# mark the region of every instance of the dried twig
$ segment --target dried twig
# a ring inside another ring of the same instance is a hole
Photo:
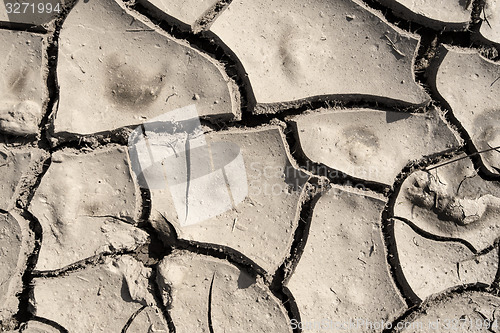
[[[394,51],[398,54],[403,57],[406,57],[406,55],[398,49],[393,41],[386,35],[383,36],[388,40],[388,42],[387,44],[392,47]]]
[[[481,151],[464,156],[450,161],[448,161],[439,165],[434,166],[430,168],[426,168],[423,170],[428,171],[447,165],[458,161],[459,161],[468,157],[477,155],[494,150],[497,151],[500,149],[500,146],[496,146],[498,147],[492,147],[492,148]]]

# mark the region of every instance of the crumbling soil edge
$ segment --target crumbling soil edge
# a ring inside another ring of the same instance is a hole
[[[455,294],[461,294],[467,292],[481,292],[493,295],[494,296],[498,296],[497,292],[495,292],[492,288],[480,283],[474,284],[469,284],[453,287],[439,294],[433,296],[420,304],[414,306],[410,308],[403,314],[398,318],[392,322],[392,326],[394,329],[390,328],[382,330],[382,333],[397,333],[402,331],[396,329],[398,323],[410,322],[416,319],[420,314],[425,313],[425,309],[433,305],[440,302],[445,299],[450,297]]]
[[[418,161],[414,161],[407,164],[396,178],[391,190],[387,196],[388,200],[382,214],[382,227],[383,241],[386,247],[387,261],[391,275],[396,286],[405,301],[410,308],[421,303],[420,299],[413,291],[409,285],[402,271],[399,260],[399,255],[397,249],[394,232],[394,208],[403,183],[410,174],[418,170],[421,170],[430,165],[432,165],[444,159],[449,158],[459,153],[459,149],[426,157]]]
[[[26,269],[22,275],[23,291],[18,295],[19,303],[18,312],[14,315],[14,319],[20,324],[28,321],[34,318],[35,310],[33,303],[33,296],[34,290],[33,279],[34,277],[33,272],[38,260],[38,256],[41,246],[43,236],[42,233],[41,225],[36,217],[31,214],[28,210],[25,209],[21,211],[20,215],[29,222],[29,227],[34,235],[34,246],[32,251],[28,256]]]
[[[234,0],[219,0],[197,19],[192,29],[194,33],[198,33],[202,31],[206,31],[210,29],[211,26],[214,22],[231,3]]]

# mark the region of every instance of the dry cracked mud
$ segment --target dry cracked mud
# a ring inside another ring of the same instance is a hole
[[[440,0],[435,1],[427,0],[420,0],[416,1],[408,0],[376,0],[379,2],[392,9],[403,17],[411,21],[417,22],[425,26],[446,30],[464,30],[468,28],[472,11],[472,1]]]
[[[500,126],[500,10],[498,0],[307,0],[68,0],[28,1],[5,0],[0,3],[0,239],[0,332],[50,333],[63,332],[181,333],[262,332],[284,333],[321,332],[500,332]]]

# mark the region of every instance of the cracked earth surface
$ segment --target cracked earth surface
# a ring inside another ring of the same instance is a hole
[[[73,332],[277,332],[500,332],[500,240],[500,3],[496,0],[277,0],[101,0],[27,1],[44,9],[32,15],[13,12],[16,0],[0,2],[0,332]],[[164,168],[136,171],[144,157],[138,147],[144,137],[154,152],[169,151]],[[191,130],[171,115],[183,117],[195,109],[200,123]],[[168,187],[152,187],[151,179],[168,179]],[[231,155],[232,170],[215,158]],[[167,164],[181,156],[184,164]],[[196,156],[206,146],[210,154]]]

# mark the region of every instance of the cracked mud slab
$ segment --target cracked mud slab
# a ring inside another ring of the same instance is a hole
[[[0,262],[0,322],[7,319],[16,313],[19,301],[16,295],[22,291],[22,283],[21,278],[27,262],[29,248],[32,244],[28,223],[20,216],[16,213],[0,213],[0,257],[2,260]]]
[[[481,57],[471,47],[466,50],[446,46],[438,53],[437,43],[467,46],[469,41],[483,54],[496,58],[498,0],[485,0],[484,12],[479,13],[482,1],[379,0],[370,1],[158,0],[65,0],[66,11],[58,15],[38,15],[35,23],[27,16],[4,15],[8,0],[0,5],[0,134],[0,331],[45,333],[62,332],[195,332],[301,332],[292,321],[300,319],[304,332],[316,331],[325,320],[348,324],[354,322],[379,323],[472,319],[464,332],[477,331],[477,320],[497,320],[499,258],[500,184],[493,180],[500,168],[497,150],[480,155],[484,168],[477,174],[468,158],[443,166],[423,166],[435,160],[445,164],[458,148],[469,154],[498,145],[499,64]],[[351,176],[358,183],[352,187],[330,186],[316,166]],[[366,326],[347,331],[383,332]],[[436,88],[431,99],[420,84]],[[142,145],[143,151],[131,149],[134,137]],[[447,331],[441,326],[413,331]],[[293,158],[314,167],[299,168]],[[378,192],[355,190],[358,184]],[[429,72],[423,72],[427,63],[437,64]]]
[[[400,265],[405,278],[415,294],[422,300],[453,287],[465,284],[473,284],[480,283],[489,285],[495,280],[499,259],[497,246],[484,255],[476,255],[464,245],[457,242],[438,241],[422,237],[403,222],[395,219],[395,239]]]
[[[33,170],[32,170],[34,163],[42,158],[43,154],[41,150],[27,146],[14,148],[0,143],[0,209],[7,211],[11,210],[15,205],[16,198],[20,195],[24,178],[33,178]]]
[[[419,40],[417,36],[399,30],[363,6],[351,0],[328,2],[316,0],[305,2],[293,0],[274,2],[256,0],[252,1],[233,1],[215,21],[210,29],[240,60],[248,76],[255,99],[258,104],[256,112],[273,112],[282,107],[279,103],[289,103],[317,96],[331,96],[335,98],[345,98],[374,100],[404,106],[420,106],[429,103],[429,97],[415,81],[412,67]]]
[[[153,12],[155,16],[161,17],[170,22],[183,29],[197,30],[199,20],[219,1],[215,0],[185,0],[175,1],[153,0],[138,0],[139,3],[149,10]]]
[[[369,322],[392,321],[406,309],[405,303],[395,286],[388,268],[381,226],[381,216],[385,203],[380,197],[350,191],[335,187],[320,197],[314,208],[307,241],[294,272],[286,285],[293,294],[298,307],[303,325],[312,325],[322,319],[331,319],[337,322],[348,323],[358,318]],[[359,332],[373,332],[361,325]]]
[[[472,1],[463,0],[459,1],[455,0],[376,0],[392,9],[403,17],[407,19],[435,29],[452,30],[464,30],[468,28],[472,12]]]
[[[493,245],[500,235],[500,184],[496,182],[488,182],[478,176],[470,160],[466,158],[431,170],[434,166],[429,166],[429,171],[417,171],[408,176],[403,183],[394,207],[394,216],[403,218],[411,222],[419,229],[427,233],[441,238],[461,240],[475,250],[480,251]],[[461,155],[456,158],[465,156]]]
[[[280,302],[261,281],[225,261],[192,253],[179,251],[165,258],[159,265],[158,283],[164,294],[163,298],[165,303],[170,309],[172,320],[178,333],[209,332],[292,332],[286,312]]]
[[[455,48],[443,45],[440,49],[440,58],[439,65],[436,69],[435,86],[437,92],[446,102],[452,110],[454,115],[467,132],[477,150],[481,151],[500,146],[500,101],[498,97],[500,93],[500,65],[484,58],[474,51]],[[493,150],[480,155],[481,160],[489,171],[495,173],[500,173],[500,151]]]
[[[152,270],[145,267],[130,256],[124,256],[116,259],[107,258],[103,264],[86,268],[53,278],[38,278],[33,281],[35,282],[33,301],[36,311],[36,316],[48,319],[62,326],[71,332],[120,332],[134,313],[143,307],[155,307],[154,296],[150,293],[148,280]],[[165,326],[156,328],[166,330]]]
[[[47,95],[44,79],[45,73],[43,66],[45,66],[43,37],[34,33],[10,31],[1,29],[0,34],[0,44],[5,46],[0,49],[0,95],[0,132],[13,135],[34,135],[38,133],[38,127],[42,117],[42,111]]]
[[[43,243],[38,257],[37,270],[53,270],[61,268],[97,254],[123,250],[132,250],[145,243],[148,237],[147,233],[131,225],[139,218],[140,193],[130,172],[126,150],[120,147],[101,148],[86,154],[76,153],[69,150],[58,151],[52,155],[52,163],[40,183],[29,209],[39,221],[43,230]]]
[[[480,34],[486,39],[500,46],[500,1],[496,0],[485,0],[485,4],[483,16],[483,21],[480,28]]]
[[[232,130],[206,134],[207,143],[213,147],[222,142],[232,143],[239,147],[245,169],[243,175],[247,181],[247,189],[238,187],[238,191],[233,191],[234,199],[241,193],[240,199],[227,207],[227,211],[222,211],[217,216],[202,218],[206,211],[205,207],[213,207],[225,198],[219,191],[225,192],[226,188],[217,189],[216,183],[203,184],[199,178],[193,177],[190,187],[201,191],[199,199],[194,193],[190,201],[199,200],[199,206],[192,202],[193,207],[188,214],[200,214],[199,224],[183,225],[183,218],[185,203],[177,213],[173,201],[173,195],[169,188],[163,190],[155,189],[151,192],[153,216],[156,228],[161,231],[165,222],[161,214],[173,225],[179,239],[212,244],[216,246],[226,246],[243,254],[269,273],[273,273],[281,264],[288,255],[293,239],[293,234],[298,223],[300,206],[305,199],[305,182],[309,179],[309,175],[297,168],[287,150],[287,145],[280,128],[275,126],[271,126],[258,129]],[[204,167],[211,162],[200,161],[198,165],[193,165],[193,169]],[[179,193],[186,193],[184,187]],[[232,171],[229,169],[226,174],[230,175]]]
[[[60,89],[60,101],[54,121],[54,132],[58,135],[64,135],[68,133],[87,134],[111,131],[121,127],[139,124],[146,120],[183,106],[195,103],[201,116],[209,116],[211,120],[221,119],[230,120],[238,116],[237,91],[223,70],[222,66],[200,52],[158,30],[151,24],[142,22],[143,17],[135,16],[121,4],[112,0],[97,0],[89,2],[80,1],[69,14],[62,27],[60,39],[57,73]]]
[[[327,110],[298,116],[292,119],[302,152],[309,161],[320,163],[346,174],[361,179],[385,184],[392,186],[396,177],[410,161],[421,159],[425,156],[459,147],[458,135],[454,134],[443,121],[439,111],[435,109],[423,114],[416,114],[373,110],[375,109],[351,109],[349,110]]]
[[[466,291],[466,292],[440,296],[425,303],[418,311],[414,313],[407,319],[403,321],[403,328],[406,324],[407,328],[398,330],[394,332],[415,333],[420,332],[425,333],[434,331],[439,332],[453,331],[454,332],[499,332],[498,325],[499,314],[497,310],[500,305],[500,298],[490,294],[483,292]]]

